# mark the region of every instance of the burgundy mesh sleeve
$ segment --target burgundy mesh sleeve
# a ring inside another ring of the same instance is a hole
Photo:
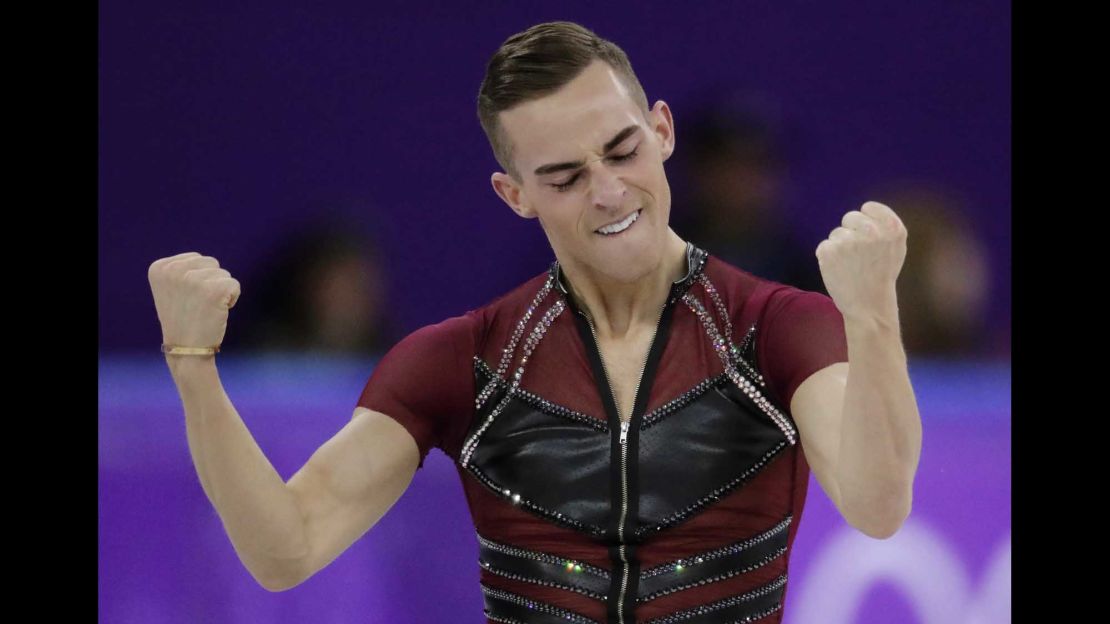
[[[757,359],[773,395],[781,400],[780,405],[788,410],[793,395],[798,386],[813,373],[833,363],[849,361],[843,317],[831,298],[821,293],[786,287],[773,292],[767,303],[760,323],[762,329],[757,331]]]
[[[398,342],[376,365],[358,401],[358,405],[388,415],[405,427],[415,440],[420,452],[419,468],[423,467],[425,457],[433,446],[443,449],[445,443],[466,427],[472,414],[474,398],[473,357],[475,353],[474,316],[469,313],[418,329]]]

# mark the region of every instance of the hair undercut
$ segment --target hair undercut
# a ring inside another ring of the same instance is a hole
[[[512,162],[512,146],[499,121],[499,114],[522,103],[541,98],[556,91],[570,82],[595,60],[602,60],[615,70],[642,109],[648,111],[647,98],[625,52],[613,42],[603,39],[590,30],[574,22],[556,21],[538,24],[508,38],[490,59],[478,95],[478,116],[499,165],[517,181],[522,181]]]

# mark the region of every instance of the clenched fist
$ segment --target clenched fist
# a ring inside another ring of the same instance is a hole
[[[213,347],[221,344],[225,333],[229,311],[235,304],[240,294],[240,284],[227,270],[220,268],[217,259],[194,252],[188,252],[154,261],[147,271],[163,336],[163,344],[188,347]]]
[[[821,274],[828,293],[845,317],[897,319],[897,306],[895,284],[906,255],[907,230],[901,220],[891,208],[878,202],[869,201],[864,203],[859,211],[850,211],[844,215],[841,226],[833,229],[828,237],[817,246],[816,253]]]

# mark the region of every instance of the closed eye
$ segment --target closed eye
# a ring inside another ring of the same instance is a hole
[[[557,192],[564,192],[570,188],[577,180],[579,178],[580,174],[577,173],[567,181],[563,183],[549,185],[556,189]]]
[[[556,189],[557,192],[565,192],[572,186],[573,186],[580,176],[580,173],[577,173],[564,183],[553,184],[549,185]],[[638,146],[627,154],[613,156],[609,157],[609,160],[620,163],[631,160],[638,154]]]
[[[638,146],[630,152],[623,155],[613,156],[609,158],[614,161],[621,162],[634,158],[638,153]]]

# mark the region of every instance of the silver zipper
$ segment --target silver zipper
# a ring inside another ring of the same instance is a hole
[[[624,529],[626,522],[628,506],[627,453],[627,438],[630,422],[623,421],[621,408],[611,384],[604,358],[599,346],[595,328],[590,316],[580,311],[587,321],[589,325],[613,401],[618,413],[618,418],[621,422],[619,443],[620,447],[621,484],[622,496],[620,520],[618,524],[618,538],[620,543],[618,550],[623,565],[620,591],[618,597],[618,619],[620,624],[624,624],[624,603],[628,580],[629,570],[624,541]],[[654,342],[666,302],[659,312],[649,347],[645,355],[643,363],[633,396],[633,411],[638,394],[639,389]],[[630,420],[635,415],[630,413]]]

